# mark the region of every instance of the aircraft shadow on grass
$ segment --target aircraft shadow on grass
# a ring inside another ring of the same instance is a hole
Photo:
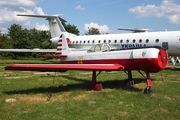
[[[6,94],[32,94],[45,93],[49,93],[52,89],[52,93],[64,92],[68,91],[79,90],[92,90],[92,84],[91,80],[86,80],[78,78],[67,76],[60,76],[66,78],[69,80],[73,80],[78,82],[79,83],[68,84],[64,86],[64,85],[44,87],[33,88],[22,90],[5,91],[3,92]],[[120,80],[114,79],[116,80],[111,80],[101,81],[99,82],[103,85],[103,89],[114,89],[125,90],[135,92],[141,92],[142,90],[142,89],[131,87],[129,87],[125,86],[125,80],[127,80],[128,79]],[[135,83],[136,84],[140,83],[145,82],[145,79],[139,78],[135,78],[133,79]],[[59,80],[58,79],[57,77],[55,81]]]

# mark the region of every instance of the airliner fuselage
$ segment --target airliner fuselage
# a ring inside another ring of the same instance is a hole
[[[69,45],[70,47],[80,49],[88,49],[92,46],[96,44],[103,43],[108,43],[118,48],[133,48],[149,46],[159,46],[165,48],[168,52],[169,55],[174,56],[179,56],[180,54],[180,31],[165,31],[163,32],[154,32],[136,33],[132,33],[118,34],[114,34],[96,35],[80,36],[76,36],[70,37],[70,41],[71,41]]]

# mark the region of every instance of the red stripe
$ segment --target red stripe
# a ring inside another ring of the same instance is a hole
[[[57,52],[56,55],[61,55],[62,53],[61,52]]]
[[[62,40],[57,41],[60,42],[62,42]]]
[[[59,50],[62,50],[62,48],[57,48],[57,52]]]

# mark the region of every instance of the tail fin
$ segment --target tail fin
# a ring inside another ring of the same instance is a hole
[[[60,60],[61,60],[62,57],[67,57],[68,53],[72,52],[71,51],[68,46],[68,42],[71,40],[68,38],[68,33],[62,33],[60,36],[57,46],[57,50],[56,55],[59,61]]]
[[[42,18],[46,18],[47,21],[48,19],[50,31],[51,32],[51,36],[52,38],[57,37],[63,33],[61,32],[66,32],[65,28],[64,27],[61,22],[62,21],[66,21],[63,19],[59,17],[61,16],[57,15],[52,16],[44,15],[31,15],[19,14],[16,16],[20,16],[33,17]]]

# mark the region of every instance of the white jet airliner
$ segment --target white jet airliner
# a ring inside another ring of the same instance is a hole
[[[94,35],[87,35],[79,36],[67,32],[61,22],[62,19],[61,19],[59,15],[55,15],[51,16],[47,15],[25,15],[19,14],[16,16],[36,17],[41,18],[45,18],[47,21],[48,19],[51,35],[52,38],[50,40],[51,42],[57,44],[59,39],[59,36],[63,33],[68,33],[68,38],[70,39],[69,44],[70,48],[74,48],[78,49],[85,50],[89,49],[92,46],[96,44],[104,43],[108,43],[116,47],[121,49],[136,48],[148,46],[159,46],[167,50],[169,56],[179,56],[180,54],[180,31],[171,31],[151,32],[147,32],[147,30],[139,29],[141,30],[135,29],[128,29],[118,28],[121,30],[129,30],[133,32],[133,33],[114,34]],[[37,52],[48,52],[47,51],[47,50],[42,49]],[[24,50],[24,52],[28,51],[29,52],[36,52],[38,51],[30,50]],[[54,50],[49,50],[49,52],[56,52],[56,49],[52,49]],[[0,51],[5,51],[1,49],[0,49]],[[23,52],[21,49],[19,52]],[[13,52],[13,48],[11,51]],[[18,51],[17,49],[16,52]]]
[[[120,28],[118,29],[125,30],[129,30],[134,32],[132,33],[114,34],[94,35],[89,35],[77,36],[73,34],[69,33],[69,36],[68,36],[70,40],[69,42],[69,46],[72,48],[83,49],[88,49],[92,46],[96,44],[104,43],[108,43],[118,48],[126,49],[131,48],[143,47],[148,46],[159,46],[166,49],[169,55],[172,56],[179,56],[180,54],[180,31],[171,31],[151,32],[147,32],[147,30],[139,29],[141,30],[135,29],[124,29]],[[18,14],[18,16],[36,17],[43,18],[44,18],[49,21],[49,25],[52,39],[51,37],[50,41],[53,43],[58,43],[59,37],[63,32],[67,32],[63,26],[61,22],[60,17],[59,15],[50,16],[46,15],[23,15]]]

